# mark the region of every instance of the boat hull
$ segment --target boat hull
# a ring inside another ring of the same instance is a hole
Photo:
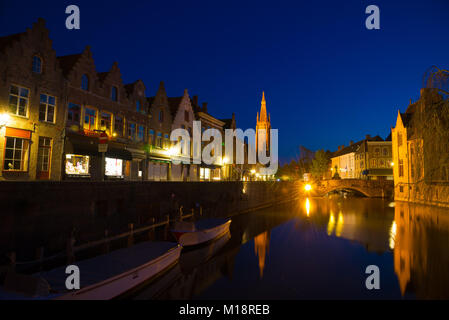
[[[231,220],[229,220],[224,223],[215,227],[201,230],[191,231],[180,231],[174,230],[172,231],[175,236],[180,244],[185,247],[198,245],[212,240],[218,237],[223,235],[229,231]]]
[[[182,247],[178,246],[145,264],[121,274],[103,281],[60,296],[55,298],[57,300],[107,300],[115,298],[123,294],[156,276],[166,269],[174,265],[179,259]]]

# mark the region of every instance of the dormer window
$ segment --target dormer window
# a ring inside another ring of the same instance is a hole
[[[81,87],[83,90],[88,91],[89,89],[89,80],[87,75],[85,74],[83,74],[81,81]]]
[[[32,66],[32,70],[34,73],[38,73],[38,74],[42,73],[42,60],[41,58],[37,56],[33,56]]]
[[[117,101],[117,87],[113,86],[111,90],[111,97],[112,101]]]

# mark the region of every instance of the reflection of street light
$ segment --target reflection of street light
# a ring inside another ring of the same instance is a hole
[[[4,113],[0,114],[0,128],[1,128],[6,125],[9,121],[10,117],[7,113]]]

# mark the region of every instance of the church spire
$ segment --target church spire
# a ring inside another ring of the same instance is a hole
[[[260,117],[259,121],[264,122],[268,121],[267,120],[266,102],[265,98],[264,91],[263,92],[261,104]]]

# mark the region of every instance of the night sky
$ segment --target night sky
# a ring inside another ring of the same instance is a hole
[[[333,150],[339,145],[362,139],[366,134],[387,136],[396,119],[398,109],[405,111],[410,99],[418,99],[424,72],[433,65],[449,69],[449,0],[369,1],[354,0],[328,1],[185,1],[6,1],[0,0],[0,36],[22,32],[40,17],[46,20],[57,55],[80,53],[87,44],[91,45],[98,72],[108,71],[114,61],[118,61],[125,84],[142,78],[147,87],[147,95],[154,95],[161,80],[165,81],[168,96],[180,96],[186,87],[191,95],[199,95],[200,102],[207,101],[209,113],[219,118],[229,118],[234,110],[239,128],[255,127],[262,91],[266,93],[267,107],[272,119],[272,127],[279,129],[279,150],[281,159],[288,160],[298,155],[298,148],[300,144],[314,150],[323,148]],[[78,5],[81,12],[81,30],[66,30],[65,25],[65,7],[71,4]],[[365,9],[370,3],[380,7],[380,30],[366,30],[365,25]]]

